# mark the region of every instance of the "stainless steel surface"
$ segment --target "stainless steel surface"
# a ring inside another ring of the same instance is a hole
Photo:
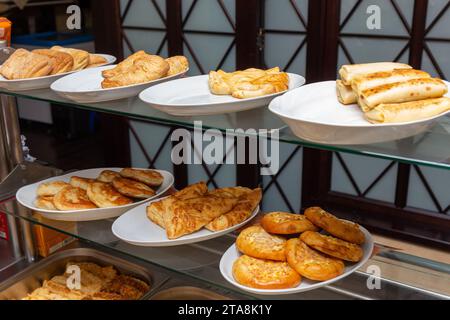
[[[230,300],[230,298],[223,295],[218,294],[212,291],[196,287],[190,286],[182,286],[180,287],[175,287],[167,289],[162,290],[151,296],[148,300]]]
[[[134,276],[143,280],[150,284],[151,290],[142,298],[144,299],[151,293],[153,289],[158,287],[165,277],[159,273],[153,272],[139,265],[97,250],[89,248],[76,248],[62,251],[31,265],[24,270],[9,278],[0,285],[0,300],[11,299],[20,299],[24,297],[35,289],[41,286],[44,280],[47,280],[56,275],[64,274],[67,262],[92,262],[103,266],[112,265],[121,273]]]

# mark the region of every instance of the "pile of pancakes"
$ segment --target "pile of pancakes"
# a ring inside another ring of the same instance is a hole
[[[266,214],[262,219],[260,224],[246,228],[239,235],[236,241],[236,245],[239,251],[243,253],[233,264],[233,276],[238,283],[250,287],[262,289],[283,289],[295,287],[301,283],[302,277],[317,281],[325,281],[336,277],[342,274],[345,268],[344,260],[352,263],[360,261],[363,255],[363,251],[360,245],[364,243],[365,237],[358,224],[340,219],[318,207],[311,207],[306,210],[304,215],[281,212],[274,212]],[[330,235],[319,233],[320,228]]]
[[[156,190],[163,182],[163,177],[158,171],[147,169],[143,169],[124,168],[119,172],[108,170],[102,171],[99,176],[95,179],[72,176],[69,183],[62,181],[53,181],[40,184],[37,189],[37,197],[35,201],[36,207],[43,209],[64,211],[114,207],[130,204],[136,200],[140,200],[150,198],[156,194]]]

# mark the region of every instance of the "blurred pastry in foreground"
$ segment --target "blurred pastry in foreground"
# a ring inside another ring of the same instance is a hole
[[[285,249],[286,241],[284,238],[267,233],[261,226],[252,226],[243,230],[239,235],[236,241],[236,245],[240,252],[255,258],[265,259],[281,261],[286,261]]]
[[[52,196],[56,195],[59,191],[68,186],[71,186],[67,183],[62,181],[53,181],[49,182],[41,183],[38,187],[36,192],[38,196]]]
[[[87,191],[87,195],[91,201],[101,208],[120,206],[129,204],[133,202],[131,199],[124,196],[113,188],[111,184],[100,182],[94,182],[89,185]]]
[[[80,177],[76,176],[72,176],[69,183],[74,187],[76,187],[80,188],[86,191],[89,185],[89,184],[95,182],[95,180],[93,179]]]
[[[166,59],[165,60],[169,65],[169,72],[168,70],[167,76],[169,76],[181,73],[185,71],[189,68],[189,64],[188,59],[184,56],[173,56]]]
[[[163,177],[158,171],[149,169],[148,170],[142,169],[125,168],[120,171],[120,175],[123,177],[133,179],[146,184],[152,187],[158,187],[163,183],[164,179]]]
[[[101,182],[110,183],[116,178],[121,177],[121,176],[118,172],[110,170],[103,170],[97,178],[97,180]]]
[[[378,62],[374,63],[355,64],[347,65],[343,65],[339,70],[339,74],[342,80],[344,85],[351,85],[353,79],[361,75],[377,72],[391,71],[397,69],[412,69],[411,66],[403,63],[389,62]]]
[[[60,191],[54,196],[53,202],[55,206],[58,210],[66,211],[71,210],[79,210],[92,209],[97,207],[88,197],[85,190],[75,187],[71,186],[64,188]]]
[[[37,77],[46,76],[50,74],[53,70],[53,66],[52,62],[50,58],[46,56],[34,53],[24,49],[17,49],[2,65],[0,68],[0,74],[5,78],[9,80],[22,79],[33,78]]]
[[[57,74],[71,71],[73,69],[74,61],[71,55],[67,53],[49,49],[36,49],[31,52],[38,54],[46,56],[51,59],[52,65],[52,70],[50,74]]]
[[[267,232],[277,234],[294,234],[301,233],[308,230],[313,231],[319,230],[303,215],[283,212],[273,212],[265,215],[261,220],[261,225]]]
[[[246,255],[242,255],[234,262],[232,270],[233,276],[237,282],[245,286],[262,289],[282,289],[291,288],[299,285],[301,281],[301,277],[288,263],[284,262],[266,260],[254,258]]]
[[[89,60],[87,68],[91,68],[99,66],[104,64],[107,63],[107,60],[102,56],[95,54],[89,54]]]
[[[61,47],[62,46],[53,46],[50,50],[54,50],[67,53],[71,55],[74,61],[72,71],[75,71],[83,69],[87,67],[89,63],[89,53],[86,51],[78,49]]]
[[[119,177],[120,178],[115,178],[112,182],[113,187],[122,194],[129,197],[141,199],[146,199],[155,195],[156,193],[154,190],[145,184],[137,181],[125,178]]]
[[[38,196],[35,201],[35,203],[34,203],[37,208],[51,210],[57,210],[53,202],[54,196]]]

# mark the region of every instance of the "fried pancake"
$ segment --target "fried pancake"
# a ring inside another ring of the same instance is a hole
[[[124,196],[115,189],[113,187],[111,184],[100,182],[95,182],[90,184],[87,190],[87,195],[91,201],[101,208],[113,207],[125,205],[130,204],[133,202],[131,199]]]
[[[146,169],[148,170],[142,169],[125,168],[120,171],[120,175],[123,177],[133,179],[146,184],[152,187],[158,187],[163,183],[164,179],[162,175],[158,172],[154,170]]]
[[[122,194],[129,197],[141,199],[145,199],[153,196],[157,193],[154,190],[145,184],[134,180],[120,177],[121,178],[115,178],[112,182],[113,187]]]
[[[67,183],[62,181],[50,181],[52,182],[41,183],[38,187],[36,192],[38,196],[52,196],[56,195],[59,191],[68,186],[71,186]]]
[[[121,175],[117,172],[110,170],[103,170],[97,178],[97,180],[101,182],[110,183],[116,178],[121,177]]]
[[[54,196],[38,196],[35,201],[34,205],[38,208],[50,210],[57,210],[53,202]]]
[[[319,281],[323,281],[331,279],[341,275],[344,271],[345,266],[341,260],[326,256],[315,250],[310,248],[301,240],[297,238],[288,239],[286,246],[286,254],[289,265],[293,268],[302,276],[309,279]]]
[[[232,270],[235,280],[242,285],[254,288],[265,289],[283,289],[295,287],[301,283],[301,276],[285,262],[266,260],[254,258],[246,255],[242,255],[234,262]]]
[[[354,262],[361,260],[363,253],[362,248],[358,245],[339,239],[334,237],[321,234],[317,232],[307,231],[300,235],[300,239],[304,242],[309,246],[319,251],[334,257],[344,260]]]
[[[252,257],[256,258],[282,261],[286,261],[285,246],[287,240],[279,236],[269,234],[260,226],[252,226],[243,230],[239,235],[236,241],[237,248],[243,253]]]
[[[71,186],[80,188],[84,190],[87,190],[89,184],[95,182],[95,180],[93,179],[80,177],[76,176],[72,176],[70,179],[70,182],[69,182]]]
[[[308,230],[314,231],[318,230],[304,215],[282,212],[272,212],[265,215],[261,220],[261,225],[267,232],[277,234],[292,234],[301,233]]]
[[[343,240],[353,243],[360,244],[364,243],[365,239],[364,233],[360,229],[358,224],[348,221],[340,219],[333,215],[318,207],[312,207],[305,210],[305,216],[315,225],[323,229],[332,235]]]
[[[64,188],[55,195],[53,200],[55,207],[59,210],[65,211],[74,210],[79,210],[92,209],[97,207],[88,197],[85,190],[75,187],[69,186]]]

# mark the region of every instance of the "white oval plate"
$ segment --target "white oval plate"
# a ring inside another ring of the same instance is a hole
[[[191,116],[221,114],[243,111],[266,106],[276,97],[286,92],[286,91],[259,97],[244,99],[238,99],[228,95],[215,95],[211,93],[208,84],[208,75],[202,75],[173,81],[149,88],[145,90],[139,95],[140,99],[156,109],[172,115],[181,116]],[[305,83],[305,79],[300,75],[289,73],[289,90],[297,88],[301,86]]]
[[[108,101],[122,99],[136,96],[142,91],[147,88],[163,82],[169,81],[184,76],[189,69],[177,74],[163,78],[143,83],[119,87],[102,89],[101,83],[104,79],[101,71],[114,68],[117,65],[112,65],[110,66],[87,69],[60,79],[51,85],[51,89],[56,92],[61,96],[80,103],[92,103]]]
[[[243,254],[241,254],[234,243],[223,255],[220,262],[220,271],[223,277],[231,284],[245,291],[262,295],[279,295],[292,294],[319,288],[340,280],[346,277],[358,269],[366,263],[371,256],[374,245],[372,236],[365,228],[360,227],[363,232],[364,232],[366,240],[362,246],[364,254],[361,260],[357,263],[353,263],[345,262],[345,269],[343,274],[335,278],[323,282],[310,280],[303,277],[300,284],[296,287],[287,289],[261,289],[253,288],[242,285],[235,281],[232,271],[233,263]]]
[[[97,168],[72,172],[68,174],[50,178],[36,183],[25,186],[19,189],[16,194],[16,198],[19,203],[28,208],[39,213],[48,219],[64,221],[89,221],[113,218],[119,216],[128,210],[158,197],[165,193],[174,183],[174,178],[171,173],[163,170],[157,170],[164,178],[164,182],[156,191],[157,193],[153,197],[126,205],[108,208],[99,208],[84,210],[75,210],[67,211],[49,210],[38,208],[33,204],[36,198],[36,191],[39,185],[44,182],[57,181],[62,181],[69,182],[71,176],[77,176],[95,179],[104,170],[120,171],[122,168]]]
[[[49,88],[53,82],[61,78],[71,74],[83,71],[84,70],[78,71],[71,71],[59,74],[40,77],[34,78],[25,79],[9,80],[0,75],[0,87],[12,91],[19,91]],[[96,54],[103,57],[108,61],[100,66],[105,66],[114,63],[117,58],[111,55],[103,54]],[[83,69],[86,70],[91,70],[89,69]]]
[[[166,231],[148,218],[146,214],[146,207],[152,202],[162,200],[158,199],[138,206],[130,210],[115,221],[112,226],[112,231],[114,235],[124,241],[137,246],[159,247],[174,246],[200,242],[218,237],[233,231],[244,225],[254,217],[256,216],[259,211],[259,205],[254,211],[251,216],[241,223],[227,229],[217,232],[213,232],[203,228],[193,233],[172,240],[167,238]]]
[[[342,145],[375,143],[400,139],[415,135],[429,129],[437,119],[446,113],[429,118],[410,122],[398,123],[372,124],[366,120],[358,105],[343,105],[337,100],[335,80],[309,84],[289,92],[284,95],[273,100],[268,109],[276,114],[287,123],[296,136],[302,139],[318,143]]]

